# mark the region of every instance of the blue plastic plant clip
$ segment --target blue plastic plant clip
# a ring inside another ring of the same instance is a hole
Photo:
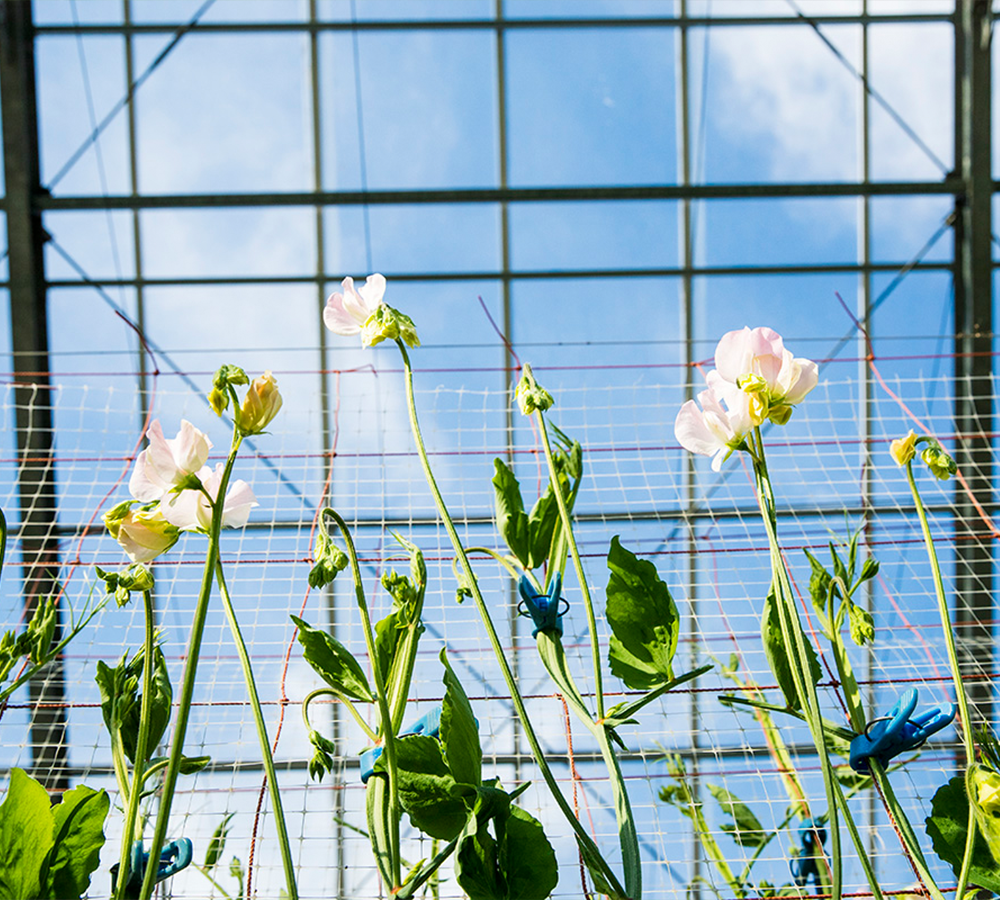
[[[432,737],[439,736],[442,707],[438,705],[400,732],[399,737],[422,734]],[[374,771],[375,763],[382,753],[382,747],[372,747],[361,753],[360,760],[361,781],[366,783]]]
[[[525,575],[520,576],[518,590],[522,598],[517,610],[522,615],[529,614],[535,625],[531,637],[537,637],[538,632],[550,628],[555,629],[561,638],[563,631],[562,619],[569,606],[567,601],[561,597],[561,573],[556,572],[551,582],[548,594],[537,594]]]
[[[166,844],[161,851],[157,870],[156,883],[161,882],[187,867],[193,861],[193,846],[191,840],[186,838],[178,838]],[[130,876],[125,891],[125,897],[129,900],[139,897],[145,872],[149,862],[149,853],[144,852],[143,842],[139,840],[133,843],[130,856]],[[119,867],[117,863],[111,866],[112,892],[115,888]]]
[[[819,824],[813,818],[807,818],[800,824],[799,831],[801,846],[799,855],[792,858],[789,863],[791,873],[796,885],[801,887],[807,885],[811,880],[813,884],[819,884],[819,860],[823,854],[823,848],[827,835],[825,827]]]
[[[863,733],[853,738],[850,744],[849,764],[857,772],[865,774],[870,771],[868,760],[873,758],[885,767],[895,755],[921,747],[929,737],[947,726],[955,719],[956,705],[949,703],[929,708],[914,716],[918,695],[916,688],[909,688],[899,699],[886,716],[879,717],[870,722]]]

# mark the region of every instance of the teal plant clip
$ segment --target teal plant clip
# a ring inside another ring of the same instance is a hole
[[[869,722],[863,733],[857,735],[851,740],[849,762],[853,770],[860,773],[869,773],[869,760],[874,759],[885,767],[893,757],[900,753],[920,748],[930,736],[948,726],[956,716],[955,704],[949,703],[929,708],[914,716],[918,695],[916,688],[909,688],[899,699],[887,715],[876,718]]]
[[[519,615],[530,615],[535,625],[531,637],[537,637],[538,632],[548,629],[554,629],[561,638],[563,631],[562,617],[569,610],[569,604],[561,595],[562,575],[557,571],[553,577],[547,594],[537,594],[525,575],[521,575],[518,584],[518,590],[522,598],[518,606]]]
[[[439,736],[442,707],[438,705],[407,727],[399,734],[400,738],[413,735],[423,735],[434,737]],[[373,773],[375,764],[382,752],[382,746],[367,748],[360,756],[361,782],[366,783]]]
[[[813,818],[806,818],[801,824],[799,828],[801,847],[799,854],[790,860],[789,865],[795,884],[801,888],[811,882],[818,885],[820,881],[820,877],[818,861],[824,854],[824,845],[827,835],[826,829]]]
[[[156,879],[157,883],[161,882],[187,867],[193,860],[193,845],[189,838],[178,838],[166,844],[160,854]],[[130,875],[124,894],[126,900],[132,900],[139,897],[146,868],[149,863],[149,853],[144,851],[143,842],[139,839],[133,843],[130,858]],[[119,866],[116,862],[111,868],[112,892],[114,892],[117,880]]]

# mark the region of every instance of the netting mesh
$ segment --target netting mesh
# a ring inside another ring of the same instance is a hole
[[[315,719],[339,748],[334,773],[321,783],[310,782],[305,763],[311,753],[298,705],[321,682],[302,659],[289,614],[329,628],[367,666],[365,645],[350,582],[311,592],[306,583],[316,511],[329,502],[353,525],[373,618],[390,608],[378,576],[406,560],[390,533],[395,529],[419,545],[429,566],[423,637],[411,693],[412,719],[443,698],[438,652],[445,647],[479,717],[486,775],[497,774],[506,786],[533,780],[520,803],[543,822],[561,863],[557,898],[583,895],[576,845],[538,778],[474,605],[456,603],[451,546],[437,518],[409,433],[401,373],[393,356],[338,350],[335,367],[321,372],[293,362],[277,374],[287,404],[270,430],[245,447],[234,473],[252,484],[259,504],[245,529],[224,533],[221,553],[264,703],[304,897],[377,896],[380,888],[368,845],[357,756],[367,739],[338,704],[316,703]],[[708,791],[722,785],[750,806],[767,832],[787,824],[788,798],[778,763],[755,716],[720,704],[717,697],[736,689],[721,668],[738,660],[738,675],[781,703],[761,645],[759,613],[771,579],[766,536],[756,508],[751,474],[738,454],[718,474],[677,446],[671,423],[697,370],[680,363],[678,345],[654,348],[661,362],[603,366],[599,352],[583,365],[580,346],[534,349],[537,377],[557,397],[551,420],[584,447],[585,475],[576,508],[579,546],[600,612],[607,575],[604,559],[612,536],[655,565],[676,598],[683,618],[676,671],[714,661],[714,671],[669,693],[639,714],[639,725],[624,726],[622,764],[639,832],[648,897],[683,897],[693,879],[703,878],[728,897],[685,815],[658,795],[672,783],[665,754],[680,753],[713,835],[734,869],[741,869],[755,854],[721,829],[727,818]],[[765,438],[780,509],[779,530],[809,635],[819,635],[808,597],[807,548],[822,558],[828,544],[862,527],[861,545],[882,567],[865,600],[874,614],[876,643],[850,652],[871,715],[887,710],[906,686],[918,686],[926,703],[948,699],[951,688],[931,576],[905,479],[887,453],[890,439],[925,426],[950,449],[954,446],[952,357],[931,354],[825,361],[819,386],[784,428],[771,428]],[[94,566],[114,569],[124,558],[98,516],[124,497],[145,421],[158,417],[169,435],[183,417],[209,432],[215,444],[211,463],[224,457],[229,431],[175,373],[148,374],[146,394],[135,391],[135,373],[101,374],[79,370],[58,373],[52,394],[59,542],[66,601],[79,608],[96,585]],[[493,521],[493,457],[510,458],[529,506],[547,478],[531,423],[509,409],[508,371],[481,363],[492,346],[436,348],[417,358],[416,395],[432,465],[465,544],[500,549]],[[222,819],[231,813],[228,850],[250,866],[260,896],[277,896],[283,880],[243,678],[221,607],[213,602],[203,643],[186,753],[211,755],[209,768],[181,780],[170,831],[193,839],[197,859]],[[475,566],[531,714],[564,791],[612,863],[619,861],[611,793],[597,746],[564,705],[536,654],[529,621],[516,617],[511,579],[493,560],[475,553]],[[67,762],[71,779],[116,792],[93,667],[142,644],[142,609],[111,606],[71,644],[64,658]],[[158,621],[174,685],[179,682],[207,544],[191,534],[154,564]],[[956,772],[955,732],[949,728],[892,779],[918,831],[934,790]],[[868,788],[850,801],[885,888],[901,889],[915,880],[879,797]],[[963,531],[990,535],[990,519],[957,524],[963,485],[926,480],[922,485],[953,605],[957,540]],[[2,592],[5,620],[20,619],[17,458],[13,446],[14,384],[4,385],[3,505],[13,528]],[[564,644],[580,690],[592,697],[587,628],[577,585],[568,575]],[[31,767],[31,701],[25,688],[6,707],[1,765]],[[806,726],[775,714],[811,802],[824,805],[819,765]],[[753,880],[787,883],[794,824],[758,853]],[[847,723],[828,644],[816,639],[823,670],[819,695],[827,718]],[[170,879],[172,896],[207,897],[215,889],[193,868]],[[993,686],[993,650],[988,646],[966,647],[975,661],[968,678]],[[847,890],[867,890],[860,867],[845,839]],[[404,856],[414,862],[436,851],[408,829]],[[120,817],[110,817],[105,857],[116,855]],[[615,678],[606,679],[609,704],[631,695]],[[462,896],[448,870],[439,896]],[[216,876],[235,896],[237,880],[223,871]],[[189,381],[208,385],[208,372],[190,372]],[[951,876],[928,854],[936,876]],[[991,382],[976,389],[996,396]],[[267,354],[243,352],[254,363]]]

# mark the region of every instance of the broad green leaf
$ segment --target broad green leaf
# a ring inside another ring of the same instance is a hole
[[[765,601],[761,620],[763,641],[766,657],[788,707],[793,710],[800,710],[802,706],[796,690],[795,683],[792,673],[790,655],[794,655],[794,648],[786,648],[781,630],[776,596],[771,591]],[[812,679],[814,684],[820,680],[821,672],[818,659],[811,643],[806,639],[805,644]]]
[[[652,563],[638,558],[620,545],[616,535],[612,540],[606,563],[611,573],[606,592],[607,600],[606,615],[612,630],[609,655],[612,672],[632,689],[647,690],[672,678],[671,662],[677,647],[679,624],[677,608],[666,585],[659,577]]]
[[[149,714],[149,734],[146,747],[147,759],[152,755],[166,731],[172,710],[172,688],[166,662],[161,648],[158,646],[154,648],[154,657],[152,687],[153,691]],[[142,668],[144,664],[144,652],[139,652],[130,665],[130,671],[134,672],[138,680],[139,691],[128,699],[127,708],[123,715],[119,726],[122,740],[122,745],[129,760],[134,764],[141,718],[141,702]]]
[[[446,651],[442,648],[440,658],[445,670],[443,680],[446,687],[440,722],[440,735],[448,767],[453,778],[458,782],[478,787],[481,783],[482,754],[476,721],[469,701],[458,679],[447,660]]]
[[[528,517],[529,547],[529,555],[527,567],[532,570],[539,568],[545,563],[548,557],[556,524],[559,520],[559,511],[555,494],[550,483],[543,494],[535,502]]]
[[[204,863],[204,867],[208,869],[214,868],[218,863],[224,851],[225,845],[229,830],[229,823],[236,813],[228,813],[217,827],[212,836],[207,849]]]
[[[511,552],[526,567],[529,561],[529,520],[524,510],[519,483],[510,468],[497,457],[494,461],[496,471],[492,480],[495,490],[495,515],[497,528]]]
[[[401,638],[403,634],[400,619],[404,616],[404,612],[398,607],[394,607],[393,611],[376,623],[375,628],[375,663],[379,668],[383,684],[388,681],[391,668]]]
[[[750,808],[725,788],[719,785],[707,783],[706,787],[722,808],[723,812],[733,819],[733,823],[725,823],[720,827],[735,839],[743,847],[760,847],[767,843],[770,837]]]
[[[375,698],[370,688],[364,671],[349,651],[335,638],[323,631],[314,628],[303,620],[293,615],[292,618],[299,630],[298,638],[303,647],[304,657],[310,665],[330,687],[351,699],[367,702],[374,702]]]
[[[957,877],[960,869],[966,841],[968,817],[968,803],[963,776],[955,776],[939,788],[933,797],[931,815],[925,819],[926,831],[932,842],[933,849],[942,860],[949,864]],[[994,860],[986,841],[977,830],[969,881],[996,893],[1000,893],[1000,865]]]
[[[484,823],[478,826],[477,817],[474,813],[469,815],[468,826],[459,842],[455,855],[455,872],[457,882],[470,900],[507,900],[507,891],[497,864],[497,844]]]
[[[110,798],[104,790],[98,791],[81,785],[64,793],[61,802],[51,810],[54,825],[53,844],[46,875],[46,883],[43,887],[44,897],[54,900],[76,900],[88,890],[91,877],[100,864],[100,851],[105,842],[103,826],[110,807]]]
[[[551,894],[558,882],[558,867],[554,851],[544,832],[541,823],[520,807],[511,806],[506,826],[506,840],[504,850],[507,886],[509,900],[543,900]]]
[[[48,793],[41,785],[18,767],[11,770],[9,787],[0,808],[0,900],[23,900],[40,897],[42,888],[40,881],[41,872],[53,844],[54,822]]]
[[[396,741],[400,804],[409,815],[414,826],[432,837],[447,840],[455,838],[467,822],[468,808],[462,797],[475,789],[458,785],[453,777],[443,756],[441,743],[435,738],[423,735],[411,735]],[[386,756],[384,752],[376,762],[375,772],[386,772]]]

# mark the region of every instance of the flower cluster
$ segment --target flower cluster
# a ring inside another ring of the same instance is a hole
[[[159,421],[155,420],[147,431],[148,445],[138,456],[129,484],[132,499],[119,504],[105,515],[104,520],[110,532],[134,563],[149,561],[169,549],[178,539],[182,531],[208,531],[225,467],[220,463],[213,469],[206,464],[212,444],[207,436],[188,421],[182,420],[180,432],[172,439],[165,438]],[[250,511],[257,503],[251,488],[243,480],[236,480],[230,485],[223,502],[222,524],[237,529],[247,523]]]
[[[692,452],[713,457],[712,467],[716,472],[733,451],[743,448],[747,434],[767,420],[778,425],[786,425],[795,407],[818,383],[818,368],[815,362],[793,356],[784,346],[781,336],[768,327],[745,329],[729,332],[720,340],[715,353],[716,368],[706,376],[707,389],[699,394],[698,401],[690,400],[683,405],[675,420],[675,433],[681,445]]]

